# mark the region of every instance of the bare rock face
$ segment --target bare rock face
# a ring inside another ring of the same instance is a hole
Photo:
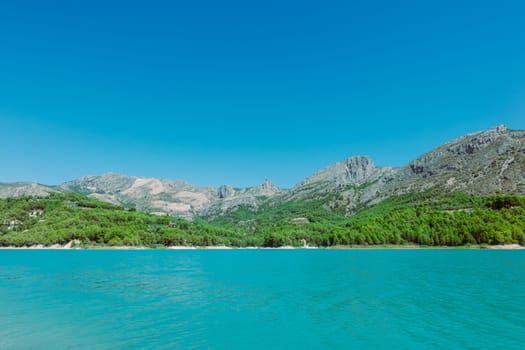
[[[472,138],[469,134],[464,137],[457,140],[460,141],[448,148],[448,151],[460,155],[473,154],[491,145],[502,135],[508,134],[509,130],[504,125],[500,125],[485,132],[475,134]],[[461,142],[463,138],[465,142]]]
[[[312,183],[321,182],[331,182],[338,185],[343,184],[353,184],[357,185],[362,183],[368,179],[374,172],[376,168],[375,167],[372,159],[367,156],[354,156],[343,161],[336,163],[318,171],[303,181],[297,186],[304,186]]]
[[[282,195],[280,199],[282,202],[299,200],[305,200],[315,198],[317,199],[325,197],[331,194],[338,194],[338,202],[329,203],[329,206],[339,206],[343,203],[358,202],[359,192],[359,188],[370,184],[374,184],[383,177],[392,172],[392,167],[381,168],[375,167],[373,160],[367,156],[355,156],[329,166],[318,171],[304,180]]]
[[[218,192],[218,196],[220,199],[224,199],[232,196],[235,194],[235,190],[231,186],[227,185],[223,185],[219,187]]]
[[[293,224],[299,225],[306,224],[310,223],[310,220],[308,218],[302,217],[296,217],[298,218],[294,218],[290,219],[290,223]]]
[[[252,192],[254,195],[263,196],[273,196],[281,192],[281,189],[274,185],[269,179],[265,179],[263,183],[253,190]]]

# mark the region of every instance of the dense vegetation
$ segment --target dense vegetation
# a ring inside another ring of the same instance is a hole
[[[210,223],[198,219],[193,224],[181,219],[138,212],[103,202],[74,193],[64,194],[53,194],[46,198],[23,197],[0,200],[0,246],[15,246],[65,244],[75,239],[83,245],[170,246],[175,245],[207,246],[212,245],[279,247],[284,245],[301,246],[306,244],[316,246],[354,245],[413,244],[433,246],[457,246],[473,244],[489,244],[518,243],[525,246],[525,198],[513,195],[473,196],[460,193],[444,194],[428,192],[400,196],[388,199],[372,207],[364,209],[349,217],[340,211],[326,208],[321,200],[313,201],[291,202],[263,207],[256,213],[244,207]]]
[[[64,194],[53,193],[49,197],[41,198],[25,197],[0,199],[0,246],[24,246],[39,244],[47,245],[58,244],[62,245],[74,240],[80,241],[82,245],[141,246],[197,245],[201,246],[221,244],[234,244],[242,238],[240,233],[206,225],[194,224],[181,219],[138,212],[103,202],[74,193]]]
[[[233,229],[240,226],[252,231],[254,235],[264,239],[263,245],[272,247],[284,245],[300,246],[305,243],[316,246],[355,245],[396,245],[413,244],[433,246],[451,246],[514,243],[525,245],[525,198],[513,195],[475,196],[459,193],[451,193],[444,195],[437,192],[427,192],[393,197],[369,208],[363,209],[353,216],[345,217],[343,213],[326,208],[321,201],[295,202],[282,204],[272,208],[266,208],[259,213],[252,213],[245,208],[213,221],[216,225]],[[310,222],[306,224],[295,224],[293,218],[305,218]]]

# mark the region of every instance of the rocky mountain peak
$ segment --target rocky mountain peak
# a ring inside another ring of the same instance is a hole
[[[339,162],[331,165],[318,171],[296,186],[297,187],[301,187],[312,183],[323,182],[331,183],[332,185],[361,184],[367,181],[374,173],[377,168],[375,166],[371,157],[367,156],[354,156]]]
[[[266,196],[272,196],[276,194],[281,192],[281,189],[273,184],[269,179],[265,179],[263,183],[262,183],[254,189],[254,193],[257,195]]]
[[[351,157],[344,161],[346,168],[346,177],[349,182],[360,182],[370,176],[374,170],[375,166],[371,157],[367,156],[355,156]]]
[[[221,199],[227,198],[232,196],[235,194],[235,190],[231,186],[227,185],[223,185],[219,187],[217,193],[218,191],[218,197]]]
[[[494,126],[495,131],[502,134],[505,134],[509,132],[509,129],[503,124],[500,125],[495,127]]]
[[[500,125],[487,130],[472,134],[466,135],[450,142],[451,146],[447,150],[457,155],[473,154],[483,149],[492,144],[503,136],[509,134],[509,129],[504,125]]]
[[[265,190],[273,190],[278,189],[269,179],[265,179],[263,183],[260,185],[259,186],[260,189]]]
[[[228,211],[233,210],[241,206],[247,207],[256,208],[264,201],[270,198],[273,198],[281,194],[286,191],[276,187],[270,180],[266,179],[263,183],[256,187],[244,188],[237,188],[235,189],[228,185],[222,185],[217,190],[217,198],[212,201],[209,205],[200,211],[201,216],[209,218],[214,218],[222,215]]]

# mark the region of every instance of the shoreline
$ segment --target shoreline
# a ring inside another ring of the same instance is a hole
[[[57,244],[49,246],[40,245],[24,246],[12,246],[0,247],[0,250],[307,250],[316,249],[339,250],[359,250],[390,249],[394,250],[398,249],[403,250],[420,249],[424,250],[437,249],[462,249],[485,250],[524,250],[525,246],[517,244],[485,245],[449,246],[429,246],[407,245],[389,245],[345,246],[317,247],[312,246],[302,247],[285,246],[277,247],[233,247],[221,245],[211,246],[175,246],[157,247],[135,246],[92,246],[72,245],[71,242],[65,245],[59,245]]]

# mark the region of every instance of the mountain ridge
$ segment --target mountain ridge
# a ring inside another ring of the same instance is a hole
[[[497,193],[525,194],[525,130],[509,130],[504,124],[489,129],[467,134],[451,140],[425,153],[403,166],[397,167],[386,166],[377,167],[370,156],[353,156],[320,169],[288,189],[279,188],[267,179],[257,187],[235,188],[229,185],[213,186],[196,186],[184,180],[171,180],[109,173],[87,176],[55,186],[47,186],[35,183],[24,183],[0,184],[0,197],[12,197],[24,195],[43,196],[53,192],[77,192],[107,202],[161,215],[168,214],[191,220],[198,216],[210,220],[243,207],[255,211],[263,206],[267,207],[297,201],[320,200],[326,208],[343,210],[348,217],[361,208],[376,204],[389,197],[437,188],[446,192],[461,191],[466,193],[483,195]]]

